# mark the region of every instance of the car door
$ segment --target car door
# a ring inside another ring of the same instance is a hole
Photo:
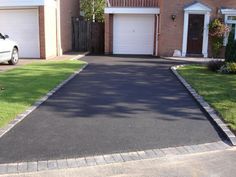
[[[5,59],[4,48],[5,50],[4,44],[4,40],[1,34],[0,35],[0,62],[4,61],[5,60],[4,57]]]
[[[8,39],[4,39],[6,38],[0,33],[0,62],[7,61],[11,59],[11,54],[12,50],[11,48],[11,44]]]

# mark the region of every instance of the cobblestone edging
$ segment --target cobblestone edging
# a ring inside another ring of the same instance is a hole
[[[173,72],[180,81],[186,88],[191,94],[198,102],[201,106],[215,123],[223,132],[225,134],[232,144],[232,145],[236,146],[236,137],[228,127],[221,119],[218,115],[216,111],[203,99],[203,97],[198,94],[191,86],[177,71],[177,69],[183,67],[187,65],[177,65],[179,66],[175,66],[171,67],[172,72]]]
[[[66,84],[81,72],[86,68],[88,64],[85,64],[81,69],[73,73],[70,77],[65,80],[64,81],[49,92],[43,97],[40,99],[23,113],[19,115],[6,126],[2,128],[0,128],[0,139],[3,136],[19,123],[24,119],[31,113],[36,109],[50,97],[62,87]]]
[[[176,147],[172,148],[156,149],[149,150],[124,153],[109,154],[107,155],[94,156],[79,158],[64,159],[56,160],[41,161],[29,162],[16,163],[6,164],[0,164],[0,174],[5,174],[24,173],[42,171],[61,169],[77,168],[84,167],[109,164],[116,163],[120,163],[124,162],[142,160],[146,159],[161,158],[169,156],[175,156],[192,154],[209,152],[213,151],[224,150],[232,148],[231,146],[221,141],[218,142],[205,144],[188,146]]]

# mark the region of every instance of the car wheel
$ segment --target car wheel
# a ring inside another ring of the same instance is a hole
[[[19,60],[19,56],[18,49],[16,48],[14,48],[12,52],[11,60],[8,62],[10,65],[16,65],[17,64]]]

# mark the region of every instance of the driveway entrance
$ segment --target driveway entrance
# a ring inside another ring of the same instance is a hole
[[[89,56],[84,58],[90,64],[85,70],[61,89],[47,101],[8,133],[0,139],[0,163],[68,158],[131,151],[199,144],[221,141],[221,139],[217,132],[194,100],[171,72],[169,68],[173,65],[180,64],[179,62],[152,58],[136,58],[93,56]]]

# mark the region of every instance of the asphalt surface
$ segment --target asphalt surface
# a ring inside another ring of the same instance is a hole
[[[47,101],[8,133],[0,139],[0,163],[43,160],[77,157],[140,150],[198,144],[220,141],[221,138],[213,126],[201,110],[198,105],[176,78],[169,69],[171,65],[180,64],[177,62],[153,58],[132,58],[120,57],[88,56],[83,59],[90,63],[88,67],[79,75],[61,89]]]

